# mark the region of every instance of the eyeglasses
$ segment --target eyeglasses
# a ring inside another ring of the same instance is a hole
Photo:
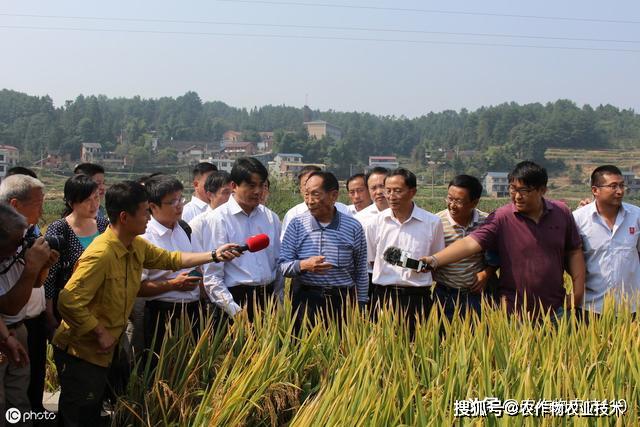
[[[624,191],[626,187],[624,183],[619,183],[621,184],[615,183],[607,185],[596,185],[596,187],[601,188],[607,188],[611,190],[612,191],[616,191],[619,189],[622,191]]]
[[[174,208],[185,204],[186,200],[186,198],[182,197],[184,198],[175,199],[168,202],[162,202],[162,204],[172,205]]]
[[[522,197],[526,197],[530,195],[530,193],[531,193],[537,189],[524,187],[520,188],[516,188],[511,186],[509,186],[508,190],[510,195],[520,194]]]
[[[460,207],[464,206],[466,202],[464,200],[451,198],[450,197],[446,197],[444,200],[447,205],[457,206]]]

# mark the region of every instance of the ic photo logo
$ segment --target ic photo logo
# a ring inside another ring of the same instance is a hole
[[[16,424],[21,421],[22,417],[22,414],[20,410],[16,408],[10,408],[5,412],[5,417],[6,421],[10,424]]]
[[[9,408],[5,414],[5,418],[8,424],[17,424],[21,422],[35,421],[50,420],[54,420],[56,417],[56,413],[47,411],[38,412],[30,411],[25,411],[23,414],[18,408]]]

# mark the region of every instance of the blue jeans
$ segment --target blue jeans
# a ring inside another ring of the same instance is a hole
[[[459,306],[459,315],[463,317],[471,311],[475,312],[479,317],[481,314],[481,309],[482,293],[475,294],[466,290],[461,290],[452,288],[438,282],[435,286],[433,294],[434,304],[439,303],[442,307],[444,314],[451,323],[457,306]]]

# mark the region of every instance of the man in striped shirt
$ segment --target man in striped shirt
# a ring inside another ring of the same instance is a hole
[[[340,187],[333,173],[320,171],[311,173],[305,184],[305,202],[309,208],[307,212],[293,218],[284,235],[281,248],[279,261],[282,274],[286,277],[294,277],[292,296],[294,309],[298,309],[298,327],[305,310],[314,322],[319,312],[333,316],[340,320],[347,298],[365,304],[368,300],[367,252],[365,236],[362,227],[358,221],[336,209],[335,205]]]
[[[443,267],[435,271],[434,276],[436,283],[434,297],[442,307],[447,318],[451,321],[455,312],[456,305],[460,306],[460,313],[463,315],[470,310],[480,314],[482,295],[490,279],[495,279],[495,274],[497,267],[497,260],[495,256],[489,256],[485,253],[479,252],[461,260]],[[445,247],[465,237],[480,226],[486,219],[489,214],[476,209],[482,193],[482,185],[477,178],[467,175],[458,175],[449,183],[448,194],[446,198],[447,208],[437,214],[443,225],[444,231]]]
[[[283,240],[286,229],[293,218],[304,213],[308,212],[308,207],[304,201],[289,209],[283,218],[281,229],[281,240]],[[307,165],[301,169],[297,177],[300,195],[304,198],[305,186],[306,182],[311,173],[321,171],[321,168],[315,165]],[[347,205],[336,201],[335,205],[336,209],[342,213],[352,216]]]

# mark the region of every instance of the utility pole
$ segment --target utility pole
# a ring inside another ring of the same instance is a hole
[[[435,172],[435,165],[434,163],[432,170],[431,190],[432,195],[431,196],[432,199],[435,198],[434,188]]]

